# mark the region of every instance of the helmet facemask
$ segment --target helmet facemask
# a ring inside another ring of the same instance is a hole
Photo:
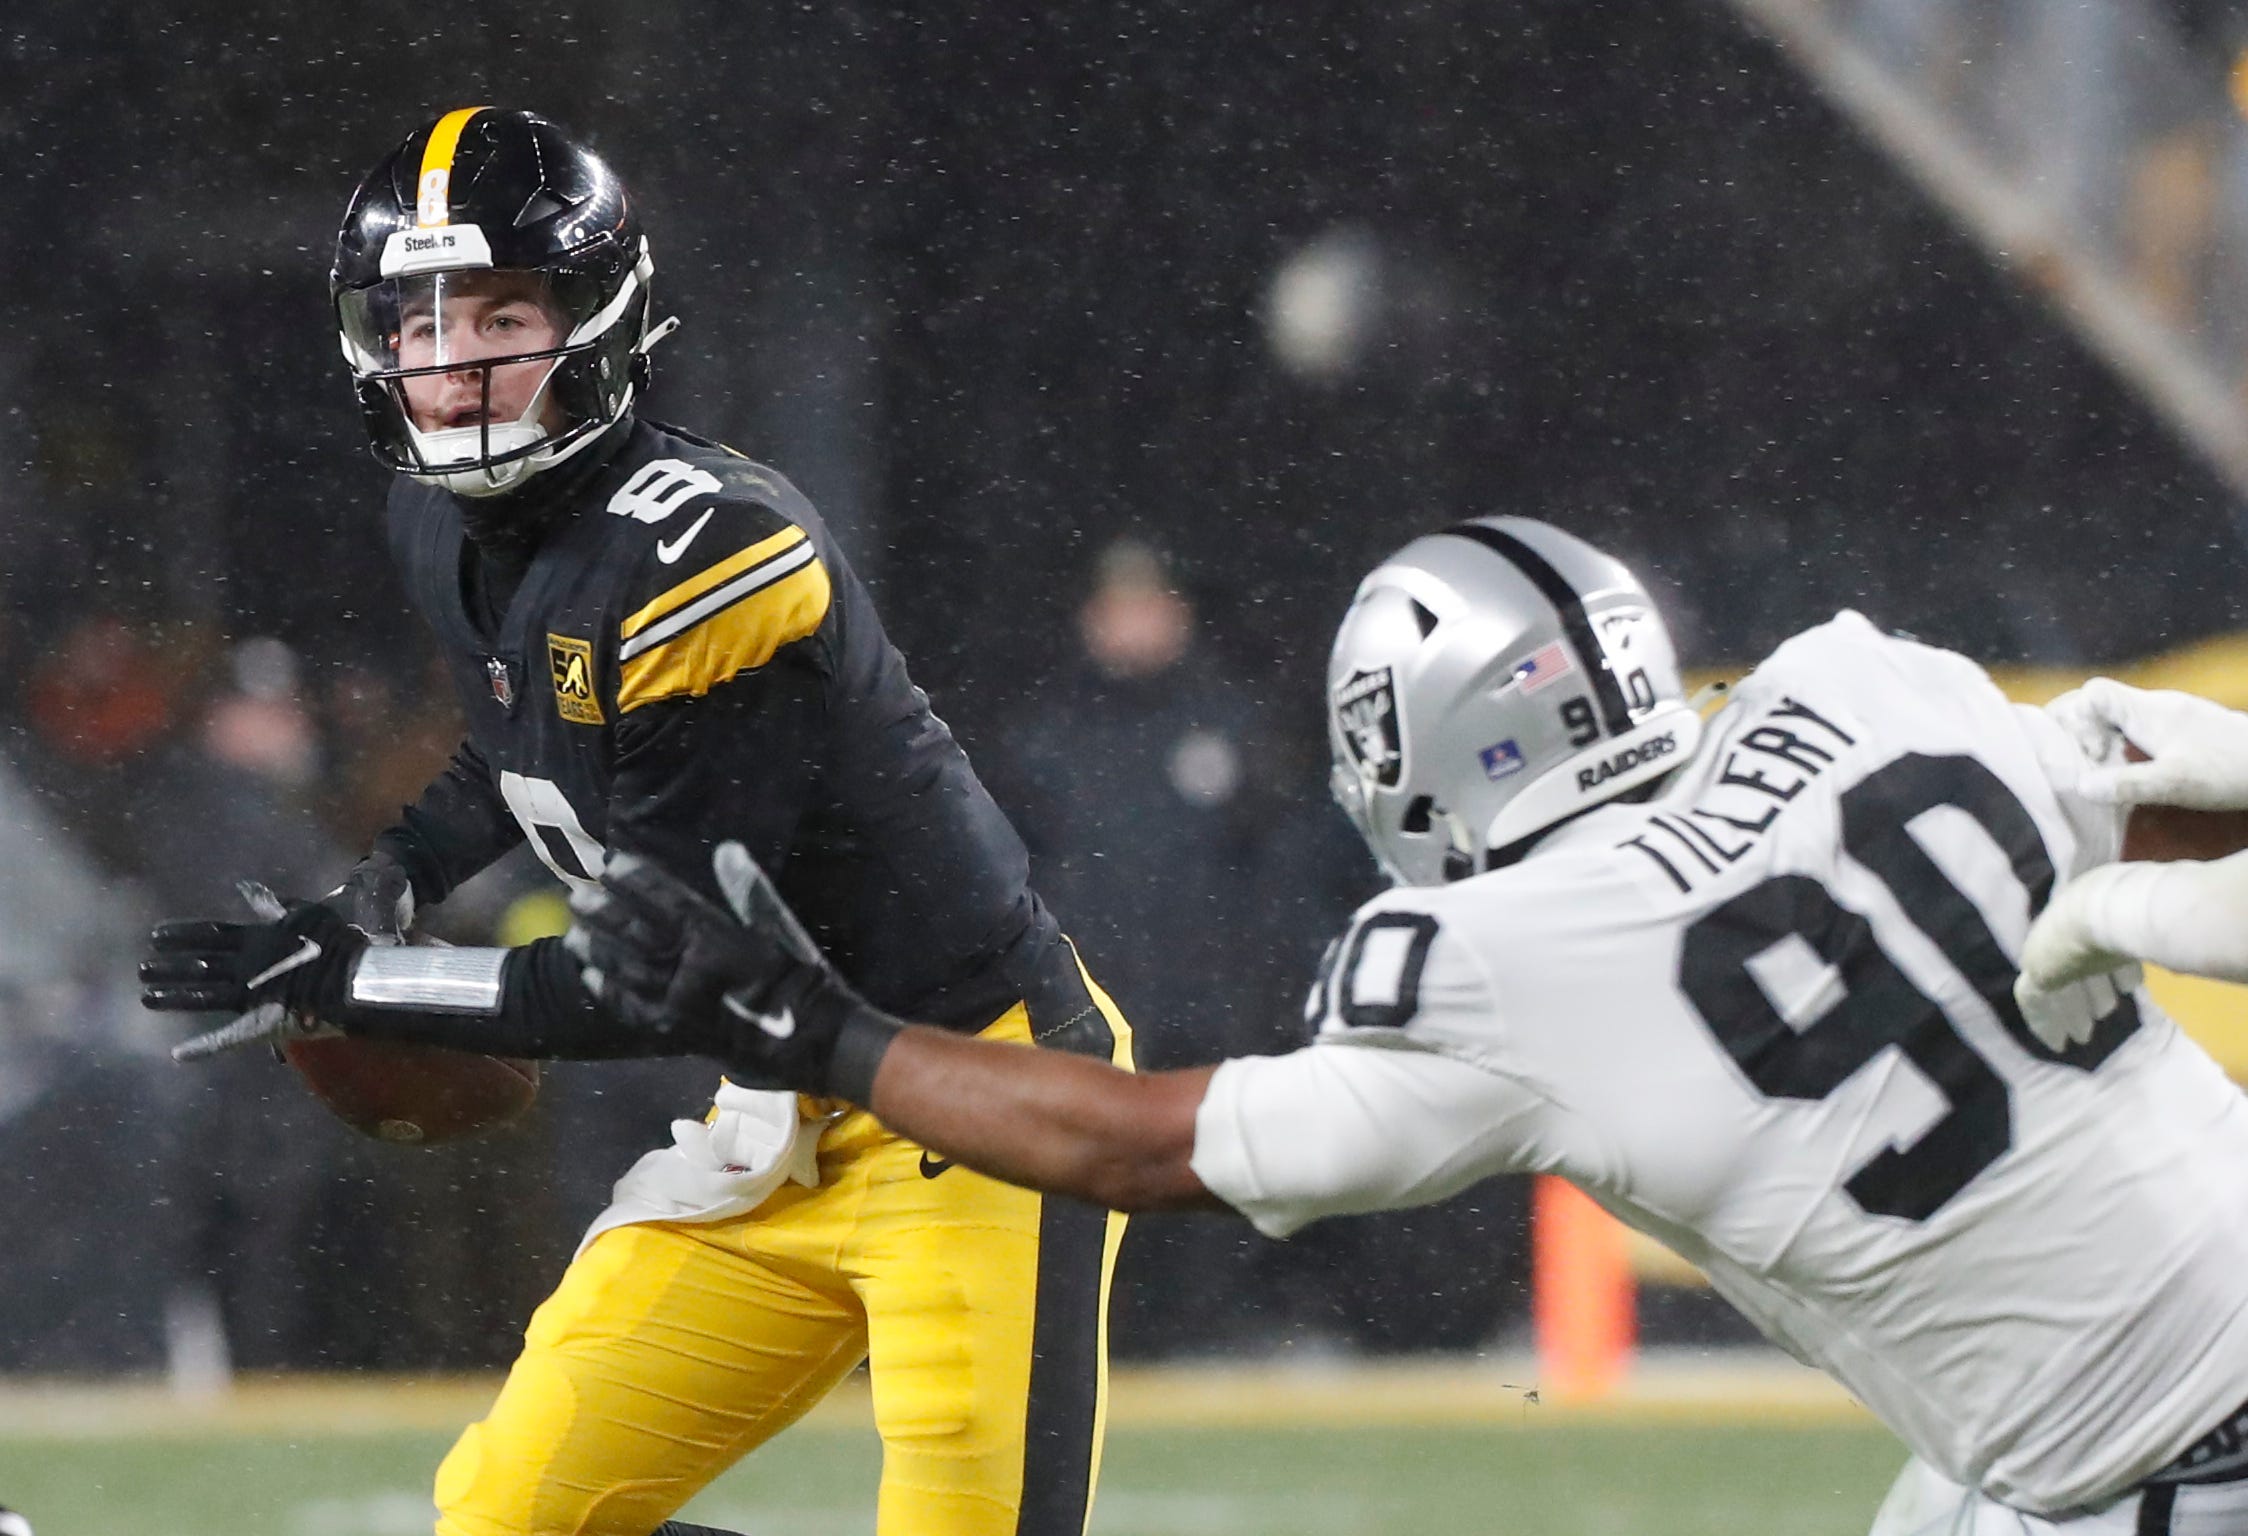
[[[336,294],[339,334],[376,456],[387,467],[467,497],[495,495],[570,457],[622,415],[634,396],[638,357],[656,337],[647,333],[649,263],[644,245],[614,292],[595,274],[558,270],[471,268],[400,275]]]

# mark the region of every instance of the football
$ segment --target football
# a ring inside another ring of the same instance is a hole
[[[2248,811],[2211,812],[2154,804],[2138,804],[2129,813],[2121,859],[2125,861],[2212,860],[2248,848]],[[2125,760],[2138,763],[2148,760],[2148,754],[2126,740]]]
[[[537,1062],[382,1040],[334,1036],[286,1041],[280,1052],[318,1099],[356,1131],[400,1145],[431,1145],[483,1133],[521,1117],[535,1099],[540,1078]]]

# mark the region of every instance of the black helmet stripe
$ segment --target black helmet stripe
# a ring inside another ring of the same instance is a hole
[[[1607,664],[1605,652],[1598,641],[1581,597],[1562,575],[1529,545],[1511,535],[1480,523],[1467,521],[1442,531],[1477,542],[1514,565],[1557,610],[1566,636],[1582,664],[1588,669],[1607,736],[1618,736],[1631,728],[1630,710],[1621,686]]]

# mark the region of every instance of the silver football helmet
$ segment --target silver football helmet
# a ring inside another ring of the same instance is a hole
[[[1493,517],[1462,524],[1409,544],[1363,580],[1337,635],[1328,667],[1333,792],[1387,873],[1398,884],[1433,885],[1510,863],[1535,835],[1670,772],[1687,760],[1701,741],[1701,717],[1687,702],[1671,638],[1649,595],[1625,566],[1558,528],[1529,518]]]

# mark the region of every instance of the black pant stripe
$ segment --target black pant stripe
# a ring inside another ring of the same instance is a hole
[[[2149,1484],[2142,1488],[2134,1536],[2170,1536],[2172,1525],[2172,1514],[2178,1490],[2174,1484]]]
[[[1016,1536],[1082,1536],[1089,1512],[1098,1404],[1102,1284],[1108,1212],[1081,1201],[1046,1195],[1041,1205],[1033,1350],[1027,1409],[1022,1494]],[[1039,1040],[1042,1047],[1113,1060],[1115,1033],[1086,993],[1087,1009]]]

